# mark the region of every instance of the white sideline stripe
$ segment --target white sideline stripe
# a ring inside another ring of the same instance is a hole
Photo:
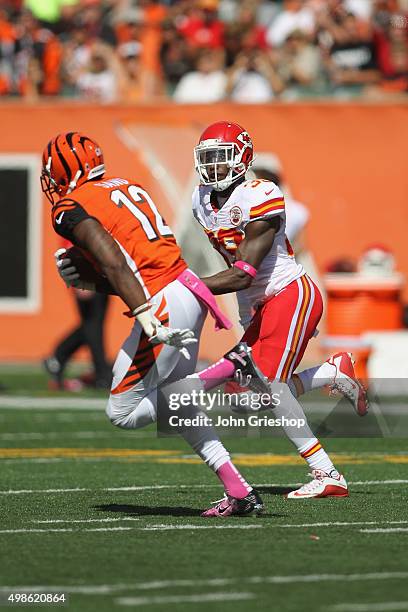
[[[0,440],[31,440],[56,438],[60,437],[69,438],[83,438],[87,439],[102,438],[107,438],[112,439],[112,431],[100,432],[102,431],[66,431],[62,430],[58,432],[48,432],[44,433],[36,432],[27,432],[5,433],[0,433]]]
[[[256,597],[255,594],[247,592],[239,592],[235,593],[217,593],[197,594],[181,596],[167,596],[145,597],[123,597],[115,599],[115,603],[126,606],[155,605],[160,604],[193,603],[202,603],[218,601],[234,601],[254,599]]]
[[[80,533],[87,532],[110,531],[128,531],[136,528],[132,527],[103,527],[99,528],[87,528],[83,529],[65,528],[49,528],[45,529],[39,528],[30,528],[12,529],[8,529],[0,530],[0,534],[10,534],[33,533],[40,533],[63,532],[73,532]]]
[[[408,484],[408,480],[404,479],[395,479],[393,480],[382,480],[360,481],[349,481],[348,484],[353,485],[373,485],[394,484]],[[292,485],[287,485],[290,486]]]
[[[221,586],[232,585],[236,583],[263,584],[280,584],[301,583],[334,582],[345,582],[398,579],[405,580],[408,576],[408,572],[387,572],[379,573],[358,574],[321,574],[303,575],[273,576],[255,576],[244,578],[221,578],[197,580],[188,580],[190,579],[178,580],[154,581],[139,584],[136,588],[146,590],[164,588],[199,586]]]
[[[337,521],[331,522],[323,522],[311,523],[295,524],[271,525],[271,527],[278,528],[294,528],[317,527],[346,526],[370,525],[387,524],[407,524],[408,520],[389,521],[385,520],[381,520],[379,521],[369,521],[347,522],[341,522]],[[365,531],[364,529],[359,531]]]
[[[49,397],[16,396],[0,395],[0,408],[5,409],[19,409],[23,410],[30,409],[52,410],[56,408],[68,408],[74,410],[102,410],[106,407],[107,399],[101,398],[81,398],[59,397]]]
[[[362,533],[391,533],[404,532],[408,532],[408,528],[398,527],[400,528],[385,528],[365,529],[358,530]]]
[[[60,397],[40,396],[36,397],[21,395],[6,395],[2,394],[0,397],[0,409],[27,410],[27,409],[44,410],[53,410],[56,408],[65,408],[69,410],[83,410],[87,411],[100,410],[104,410],[106,406],[107,398],[96,398]],[[333,403],[323,401],[318,404],[306,401],[301,404],[306,410],[318,413],[330,411],[333,407]],[[387,414],[406,414],[406,405],[401,403],[396,402],[391,404],[384,404],[383,409],[386,409]]]
[[[126,531],[134,530],[141,531],[170,531],[185,530],[208,529],[262,529],[263,525],[223,524],[214,524],[200,525],[189,524],[183,525],[169,525],[163,524],[153,525],[146,527],[127,527],[123,526],[76,529],[68,527],[58,528],[30,528],[8,529],[0,530],[0,534],[15,534],[34,533],[73,532],[77,533],[90,532]]]
[[[18,457],[14,458],[0,459],[2,464],[10,464],[19,465],[27,463],[32,464],[38,464],[66,463],[76,461],[79,459],[73,457],[55,458],[39,458],[35,457],[31,458],[23,458]],[[134,458],[118,457],[80,457],[81,462],[94,463],[110,462],[121,463],[127,463]]]
[[[113,585],[89,585],[77,586],[73,585],[69,586],[47,586],[43,585],[39,586],[38,585],[32,586],[0,586],[0,594],[11,592],[15,593],[24,592],[40,592],[47,588],[47,592],[60,592],[63,588],[65,593],[73,593],[89,595],[103,595],[113,593],[124,590],[128,590],[134,588],[138,588],[131,584],[122,584],[118,583]]]
[[[27,489],[23,490],[6,490],[0,491],[0,494],[4,495],[15,494],[37,494],[50,493],[81,492],[90,491],[90,489],[84,488],[69,488],[65,489],[47,489],[31,490]]]
[[[408,610],[408,601],[401,601],[399,602],[393,602],[371,603],[364,604],[356,603],[348,603],[335,605],[328,608],[331,612],[384,612],[404,610]]]
[[[299,524],[280,524],[256,525],[252,524],[246,525],[240,525],[240,528],[244,529],[264,527],[276,529],[308,528],[313,527],[351,526],[370,525],[397,525],[408,524],[408,520],[388,521],[384,519],[379,521],[338,522],[340,521],[328,522],[305,523]],[[62,524],[77,523],[108,522],[137,521],[141,520],[140,517],[117,517],[113,518],[70,519],[57,519],[35,520],[29,522],[36,524]],[[175,529],[208,529],[209,525],[181,524],[174,525],[170,524],[158,524],[138,529],[144,530]],[[238,527],[238,525],[219,525],[213,524],[210,528],[227,528]],[[360,532],[368,531],[368,532],[377,530],[367,530],[361,529]],[[402,531],[408,530],[404,528]],[[389,530],[394,532],[394,529]]]
[[[262,529],[264,525],[259,525],[251,524],[247,525],[240,523],[242,524],[226,524],[218,525],[220,524],[198,525],[193,524],[177,525],[168,525],[164,524],[160,525],[153,525],[148,527],[136,528],[136,529],[144,531],[158,531],[181,530],[210,529]]]
[[[199,489],[203,488],[208,489],[220,488],[220,484],[179,484],[127,486],[119,487],[111,487],[98,489],[88,488],[58,488],[42,489],[0,490],[0,495],[25,494],[59,493],[78,492],[88,492],[92,491],[97,492],[114,492],[118,491],[127,492],[148,490],[171,489]],[[348,485],[381,485],[408,484],[408,480],[395,479],[397,480],[350,481]],[[256,488],[263,487],[289,487],[300,486],[305,483],[298,482],[294,483],[266,483],[252,485]]]
[[[218,578],[197,580],[189,579],[111,584],[107,585],[48,585],[0,586],[0,593],[19,592],[29,591],[34,592],[50,591],[71,593],[94,594],[106,594],[123,590],[152,590],[170,588],[197,586],[226,586],[245,583],[252,584],[281,584],[304,583],[333,582],[349,582],[387,580],[407,580],[408,572],[377,572],[379,573],[353,574],[325,574],[257,576],[238,578]]]
[[[38,463],[45,464],[50,463],[65,462],[68,460],[65,458],[13,458],[9,459],[2,459],[0,460],[2,464],[12,464],[16,465],[17,462],[20,465],[26,463],[34,464]],[[80,460],[86,460],[85,458]]]
[[[34,520],[29,521],[36,524],[54,524],[61,523],[65,524],[70,523],[80,523],[103,522],[107,522],[130,521],[138,521],[141,519],[138,517],[121,517],[119,518],[104,518],[96,519],[98,518],[84,519],[75,519],[77,520],[68,519],[67,520],[61,519]]]

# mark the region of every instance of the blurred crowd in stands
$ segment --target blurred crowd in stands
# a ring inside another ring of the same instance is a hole
[[[328,97],[340,98],[397,99],[408,93],[408,0],[0,0],[0,96],[22,97],[30,102],[44,96],[54,96],[103,103],[139,103],[173,98],[177,103],[206,103],[229,100],[241,103],[266,103],[270,101]]]

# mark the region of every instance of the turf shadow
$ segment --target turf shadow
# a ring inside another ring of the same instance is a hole
[[[203,509],[201,509],[186,507],[179,507],[157,506],[153,507],[130,504],[100,504],[92,507],[101,512],[116,512],[130,515],[147,516],[199,516]]]
[[[259,486],[255,488],[258,492],[273,495],[282,496],[297,489],[300,487],[266,486]]]
[[[122,513],[127,515],[146,516],[182,516],[199,517],[204,509],[197,509],[185,507],[177,507],[179,508],[163,506],[154,507],[142,506],[131,504],[102,504],[91,507],[95,510],[102,512],[113,512]],[[270,513],[266,512],[258,517],[258,519],[271,518],[285,518],[287,514]],[[240,517],[241,520],[247,518],[253,518],[253,516],[246,517]]]

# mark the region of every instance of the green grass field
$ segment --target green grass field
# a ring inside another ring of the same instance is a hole
[[[151,612],[173,610],[177,612],[206,611],[240,612],[246,610],[354,612],[408,609],[408,579],[407,448],[406,439],[330,439],[323,442],[350,483],[351,497],[337,500],[289,501],[282,495],[293,484],[305,481],[307,470],[284,439],[247,438],[225,440],[246,478],[259,487],[267,508],[262,518],[207,520],[200,518],[200,511],[223,494],[216,477],[193,457],[189,448],[179,439],[158,439],[153,428],[132,432],[117,430],[105,420],[103,394],[89,399],[40,395],[44,380],[34,373],[17,376],[0,371],[0,378],[11,394],[0,398],[0,453],[1,463],[0,512],[1,563],[0,596],[3,600],[10,591],[63,592],[69,596],[69,610],[80,611],[145,610]]]

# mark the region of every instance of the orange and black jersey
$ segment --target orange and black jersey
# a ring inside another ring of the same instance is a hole
[[[52,209],[52,221],[55,232],[67,239],[73,241],[73,230],[76,225],[87,218],[93,218],[100,222],[106,231],[115,239],[133,272],[143,287],[147,298],[155,294],[178,277],[187,266],[181,256],[181,252],[170,229],[166,224],[149,195],[141,186],[123,178],[104,178],[84,183],[69,195],[60,200]]]

